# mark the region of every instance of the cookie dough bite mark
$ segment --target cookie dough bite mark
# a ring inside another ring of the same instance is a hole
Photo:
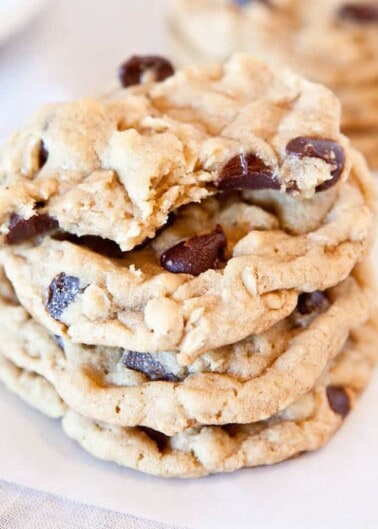
[[[184,329],[184,322],[179,307],[179,305],[172,300],[165,297],[152,299],[147,303],[144,312],[146,325],[155,333],[159,336],[177,336],[177,343],[181,339]]]
[[[116,170],[120,181],[126,190],[131,201],[138,209],[142,220],[147,219],[153,212],[153,200],[156,194],[155,188],[165,179],[169,180],[169,175],[174,171],[185,171],[185,159],[182,144],[173,133],[169,132],[160,133],[150,137],[142,134],[133,128],[120,133],[114,132],[109,139],[109,145],[103,158],[106,168]]]

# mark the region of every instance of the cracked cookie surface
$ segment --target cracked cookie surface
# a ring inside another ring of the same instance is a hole
[[[31,242],[4,248],[0,254],[0,259],[20,301],[35,319],[56,335],[65,336],[78,343],[122,347],[141,352],[176,351],[181,365],[189,365],[203,352],[242,340],[250,335],[263,332],[291,313],[300,293],[328,289],[345,279],[370,248],[374,218],[374,193],[371,186],[371,177],[360,156],[352,151],[353,163],[350,178],[336,190],[330,189],[322,193],[326,198],[320,202],[316,196],[304,205],[293,200],[289,200],[277,191],[263,194],[252,191],[219,195],[197,205],[189,205],[177,211],[173,220],[157,237],[131,252],[118,256],[105,258],[85,239],[46,236],[37,243]]]
[[[128,426],[145,426],[172,436],[193,426],[254,422],[266,419],[288,407],[312,388],[327,366],[342,348],[351,331],[365,324],[371,315],[374,299],[374,288],[370,273],[366,265],[358,265],[352,276],[336,287],[325,292],[316,292],[300,295],[296,310],[288,317],[261,335],[255,335],[235,344],[204,353],[191,365],[186,368],[177,363],[177,355],[167,352],[148,354],[123,349],[79,345],[50,334],[26,313],[14,298],[4,298],[0,304],[2,316],[0,354],[20,367],[40,374],[50,382],[67,405],[83,416],[115,425]]]
[[[156,233],[167,221],[169,213],[184,204],[198,202],[224,188],[275,189],[309,198],[349,176],[348,142],[340,135],[340,107],[334,95],[324,87],[309,82],[285,70],[276,70],[246,55],[236,55],[223,66],[188,68],[159,82],[147,81],[139,85],[116,89],[95,99],[47,106],[39,111],[24,128],[13,136],[0,152],[0,227],[5,244],[17,244],[35,235],[58,229],[76,236],[97,236],[116,243],[122,251],[128,251]]]

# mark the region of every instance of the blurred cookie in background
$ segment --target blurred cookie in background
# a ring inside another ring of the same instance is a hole
[[[364,1],[346,2],[342,0],[319,0],[315,2],[305,0],[177,0],[169,20],[169,35],[172,55],[178,64],[226,59],[233,52],[243,50],[250,52],[277,65],[285,64],[312,79],[328,85],[337,93],[343,104],[343,130],[364,152],[373,167],[378,167],[378,116],[376,110],[378,106],[378,1]]]

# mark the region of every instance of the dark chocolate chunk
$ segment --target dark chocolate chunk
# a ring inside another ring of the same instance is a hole
[[[342,20],[347,20],[352,22],[356,22],[361,24],[365,24],[378,23],[378,2],[367,2],[357,3],[349,2],[351,3],[346,3],[340,7],[337,13],[338,18]]]
[[[344,417],[350,412],[350,400],[347,392],[343,386],[331,386],[333,385],[327,387],[326,392],[329,405],[334,412]]]
[[[39,167],[41,168],[44,166],[48,159],[49,154],[45,145],[43,141],[41,141],[41,143],[39,155]]]
[[[271,168],[264,163],[259,157],[252,153],[241,154],[229,160],[223,168],[219,178],[216,184],[220,190],[238,190],[247,189],[251,190],[274,189],[280,189],[280,184]]]
[[[323,191],[333,186],[339,179],[343,171],[345,160],[345,156],[343,148],[336,141],[319,139],[308,137],[297,137],[290,141],[286,147],[287,154],[296,156],[301,159],[305,157],[318,158],[323,160],[331,165],[331,174],[332,178],[324,182],[316,188],[317,192]]]
[[[64,311],[75,299],[78,293],[81,291],[80,286],[80,280],[76,277],[72,276],[68,276],[64,273],[60,273],[51,283],[49,287],[47,303],[45,303],[50,314],[54,319],[59,320]]]
[[[174,382],[178,381],[177,377],[171,373],[167,373],[163,365],[150,354],[148,353],[142,353],[131,351],[124,351],[121,361],[123,365],[129,369],[141,372],[147,376],[151,380],[155,381],[159,380],[163,381]]]
[[[38,214],[34,215],[28,219],[23,218],[14,212],[10,218],[8,234],[5,237],[6,244],[11,245],[17,244],[25,241],[38,235],[40,235],[56,229],[59,227],[58,221],[46,214]]]
[[[328,305],[328,300],[324,292],[320,291],[315,291],[311,293],[302,293],[298,298],[297,310],[303,315],[308,315],[320,310],[324,307]]]
[[[62,240],[66,240],[80,246],[83,246],[89,249],[106,257],[115,258],[122,258],[124,254],[118,244],[111,240],[102,238],[103,237],[88,235],[79,237],[73,234],[65,234],[58,239]]]
[[[119,71],[119,79],[123,87],[127,88],[128,87],[140,84],[142,81],[143,75],[147,72],[151,72],[155,81],[163,81],[174,74],[174,69],[171,63],[165,58],[158,56],[134,56],[120,66]]]
[[[208,234],[193,237],[174,246],[162,254],[161,259],[161,265],[168,271],[174,273],[183,273],[197,276],[209,269],[213,269],[218,267],[220,261],[224,260],[224,256],[227,245],[227,240],[222,227],[218,225],[214,231]]]
[[[156,445],[160,452],[163,452],[166,448],[168,444],[168,438],[164,434],[153,429],[147,427],[139,426],[139,430],[143,431]]]

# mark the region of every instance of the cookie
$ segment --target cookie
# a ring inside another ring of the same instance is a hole
[[[243,425],[207,426],[192,428],[172,437],[168,437],[148,428],[123,428],[90,420],[69,409],[64,413],[63,426],[66,433],[95,457],[157,476],[194,478],[213,473],[236,471],[241,468],[275,464],[300,454],[320,448],[331,438],[354,407],[358,394],[365,388],[377,359],[376,349],[377,327],[371,323],[352,333],[343,351],[332,364],[313,390],[287,409],[265,421]],[[43,387],[43,377],[14,368],[14,376],[8,382],[9,390],[15,389],[28,402],[33,389],[28,386],[22,392],[17,389],[30,376],[36,385]],[[0,379],[4,378],[3,364],[0,360]]]
[[[331,359],[337,355],[351,331],[366,323],[371,314],[375,293],[367,266],[359,266],[345,282],[328,291],[301,295],[294,313],[262,335],[252,336],[241,342],[204,354],[191,366],[184,368],[177,363],[177,356],[166,351],[154,355],[117,348],[78,345],[50,334],[27,314],[22,307],[5,299],[0,303],[2,318],[0,325],[0,354],[24,369],[42,374],[52,384],[69,407],[87,417],[116,425],[129,426],[142,425],[171,435],[197,425],[257,422],[267,418],[286,408],[313,387]]]
[[[189,206],[177,211],[171,224],[150,242],[120,258],[108,258],[69,239],[46,236],[37,244],[31,242],[2,249],[0,259],[20,301],[33,317],[54,334],[68,337],[77,343],[121,347],[141,352],[176,351],[181,365],[189,365],[203,352],[242,340],[252,334],[259,334],[290,314],[296,306],[298,294],[330,288],[346,278],[369,249],[374,221],[374,194],[371,187],[372,179],[361,157],[352,151],[353,166],[349,180],[339,187],[337,195],[317,208],[316,203],[305,221],[302,204],[296,217],[295,203],[281,201],[279,192],[266,203],[267,208],[275,202],[279,217],[267,212],[253,202],[254,198],[239,193],[211,198],[197,206]],[[284,230],[295,225],[295,218],[297,226],[307,225],[313,228],[309,233],[291,234]]]
[[[334,95],[325,88],[311,83],[285,70],[274,69],[246,55],[237,55],[221,66],[186,69],[159,82],[145,75],[136,80],[136,63],[125,65],[122,78],[127,87],[116,89],[95,99],[48,106],[39,111],[24,128],[13,136],[0,152],[0,231],[4,244],[14,245],[49,232],[60,231],[88,240],[116,254],[128,251],[155,234],[168,220],[169,213],[188,203],[194,203],[225,189],[274,189],[309,198],[347,178],[350,170],[348,143],[340,133],[340,107]],[[125,70],[130,76],[130,68],[137,86],[129,86],[133,79],[124,80]],[[147,63],[145,73],[153,73],[156,61]],[[135,60],[143,68],[147,58],[140,57]]]
[[[230,425],[222,427],[204,427],[194,428],[172,437],[164,437],[150,430],[122,428],[91,421],[70,411],[63,418],[63,427],[66,433],[96,457],[145,472],[166,477],[197,477],[220,472],[231,472],[242,468],[275,464],[306,452],[319,449],[333,436],[355,405],[357,396],[367,385],[377,360],[376,348],[377,332],[375,325],[369,325],[352,334],[343,352],[311,393],[304,396],[291,407],[266,421],[244,425]]]
[[[250,1],[242,2],[234,0],[178,0],[169,19],[169,35],[172,53],[180,64],[224,60],[236,51],[247,51],[277,66],[287,64],[296,71],[313,80],[324,83],[335,91],[342,101],[343,109],[343,130],[348,135],[357,127],[368,133],[372,123],[375,132],[378,128],[378,121],[376,117],[378,72],[378,9],[376,2],[333,0],[320,0],[316,2],[291,0]],[[365,153],[371,163],[376,162],[367,143]]]
[[[355,147],[364,152],[371,166],[371,167],[378,168],[378,151],[377,147],[378,143],[378,127],[376,130],[361,132],[352,131],[350,134],[351,141]]]
[[[0,380],[9,391],[16,394],[30,405],[50,417],[57,419],[63,417],[66,412],[67,407],[57,393],[53,386],[43,377],[33,372],[22,369],[6,358],[0,355]]]

